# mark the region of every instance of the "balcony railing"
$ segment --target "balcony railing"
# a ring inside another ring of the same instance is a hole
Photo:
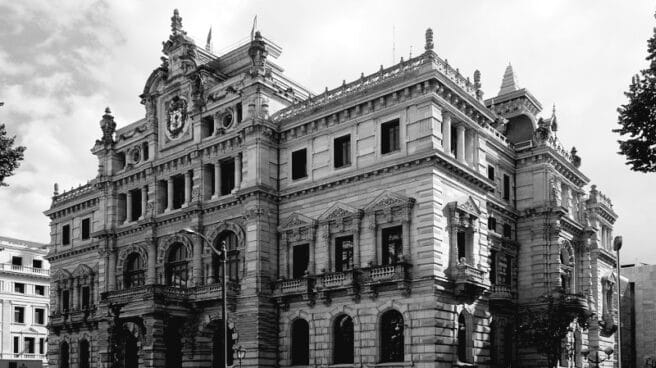
[[[211,300],[215,299],[220,301],[222,294],[222,282],[194,287],[181,288],[163,285],[143,285],[127,289],[118,290],[102,293],[101,300],[110,300],[116,303],[127,303],[140,301],[161,295],[169,299],[201,301]],[[239,284],[235,282],[229,282],[227,290],[228,296],[232,296],[239,291]]]
[[[47,277],[51,274],[49,269],[38,268],[18,265],[8,264],[10,263],[0,264],[0,271],[6,271],[20,273],[25,273],[42,275]]]
[[[24,353],[0,353],[0,355],[1,359],[18,360],[42,360],[46,359],[46,354]]]
[[[405,263],[399,263],[395,264],[389,265],[372,266],[366,269],[364,273],[363,282],[368,283],[381,283],[399,281],[404,281],[408,279],[408,271],[409,265]]]
[[[274,294],[281,296],[295,295],[299,294],[306,294],[314,291],[314,278],[307,276],[299,279],[283,280],[277,281]]]
[[[358,282],[357,278],[357,274],[355,270],[349,270],[349,271],[330,273],[319,275],[316,282],[316,288],[325,290],[326,289],[331,289],[344,288],[354,286]]]

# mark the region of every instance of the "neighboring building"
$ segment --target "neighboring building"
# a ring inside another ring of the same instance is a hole
[[[427,31],[424,53],[315,96],[286,77],[275,61],[282,49],[256,32],[251,40],[218,57],[186,36],[177,10],[172,18],[172,33],[164,45],[163,63],[150,76],[141,95],[146,117],[119,129],[108,108],[100,121],[102,136],[91,150],[98,159],[98,176],[88,184],[64,193],[55,192],[50,210],[52,240],[49,258],[54,269],[48,361],[55,367],[218,367],[223,366],[222,264],[203,238],[218,248],[227,245],[229,346],[246,350],[242,366],[256,367],[349,365],[438,367],[467,366],[546,366],[546,360],[524,336],[548,324],[543,317],[557,312],[559,326],[572,328],[557,343],[561,366],[582,366],[582,349],[601,350],[615,345],[614,329],[612,228],[616,217],[610,201],[594,187],[584,192],[589,180],[579,169],[581,161],[574,150],[565,150],[556,136],[557,117],[537,118],[542,108],[537,99],[516,84],[512,68],[508,66],[498,96],[484,101],[478,70],[471,82],[434,52],[432,31]],[[231,351],[228,364],[236,364],[237,354]],[[204,235],[184,233],[185,227]]]
[[[47,348],[49,305],[49,291],[50,287],[49,264],[45,258],[48,245],[0,236],[0,291],[1,307],[0,320],[1,326],[0,341],[1,351],[0,368],[39,368],[47,365],[46,355]]]
[[[624,289],[622,301],[622,342],[623,366],[628,368],[635,367],[656,367],[656,265],[638,264],[622,265],[621,276],[630,280]]]

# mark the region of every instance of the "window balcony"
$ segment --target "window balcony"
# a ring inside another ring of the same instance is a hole
[[[393,289],[402,290],[404,296],[409,296],[411,290],[410,283],[410,264],[405,262],[399,262],[399,263],[388,265],[381,265],[371,266],[364,269],[363,268],[362,283],[366,290],[373,298],[377,297],[380,290]]]
[[[0,264],[0,271],[25,274],[36,275],[47,277],[51,274],[49,269],[31,267],[19,265],[14,265],[9,263]]]
[[[326,304],[330,303],[332,299],[331,295],[341,292],[352,296],[356,301],[359,297],[360,281],[361,272],[358,268],[341,272],[328,273],[317,276],[315,287],[321,299],[323,299]]]
[[[493,284],[490,288],[490,292],[489,299],[491,304],[501,307],[506,306],[511,306],[514,302],[514,298],[512,290],[509,285],[505,285]]]
[[[475,295],[488,288],[488,286],[485,282],[484,276],[484,272],[476,267],[471,265],[466,262],[461,260],[456,266],[455,275],[455,291],[457,295],[467,294],[468,295]]]
[[[301,278],[286,280],[279,280],[275,282],[273,294],[276,301],[284,310],[288,309],[289,305],[288,303],[290,299],[297,298],[305,301],[310,305],[314,305],[315,299],[315,278],[312,276],[305,276]]]

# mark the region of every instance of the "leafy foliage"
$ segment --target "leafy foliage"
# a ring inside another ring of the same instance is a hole
[[[624,140],[618,140],[621,155],[626,156],[627,164],[631,166],[631,170],[642,172],[656,172],[656,28],[654,28],[654,34],[648,41],[648,54],[646,58],[650,63],[649,67],[633,77],[629,89],[624,95],[629,99],[627,103],[618,108],[618,122],[621,127],[612,131],[620,134]]]
[[[7,132],[4,124],[0,124],[0,186],[8,186],[4,181],[6,177],[13,175],[14,170],[18,168],[23,157],[26,148],[23,146],[18,146],[14,147],[15,136],[11,137],[7,136]]]

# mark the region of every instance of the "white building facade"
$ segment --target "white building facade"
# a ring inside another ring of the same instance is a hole
[[[44,244],[37,243],[10,238],[0,236],[0,297],[2,301],[0,305],[0,320],[1,326],[0,341],[1,351],[0,368],[33,368],[47,366],[46,354],[47,350],[47,327],[49,311],[49,290],[50,274],[48,261],[44,258],[47,252]]]

